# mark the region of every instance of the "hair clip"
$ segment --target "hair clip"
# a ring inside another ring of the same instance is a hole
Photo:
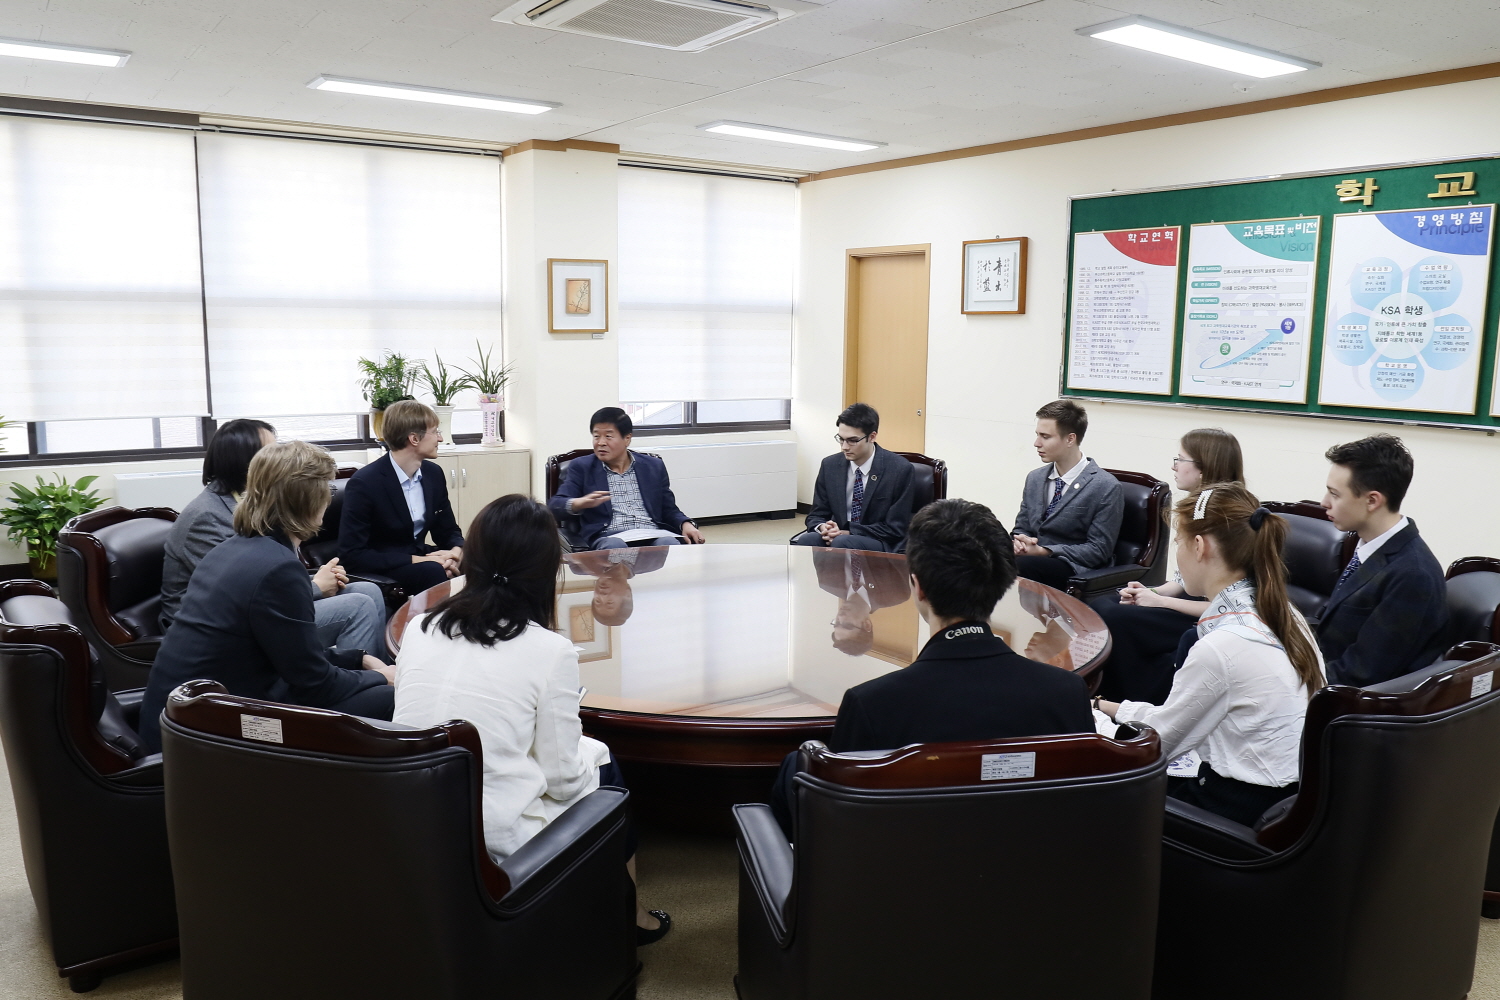
[[[1207,488],[1200,493],[1195,506],[1193,516],[1193,520],[1202,519],[1205,515],[1207,506],[1210,498],[1215,489]]]
[[[500,585],[508,585],[508,577],[498,573],[493,573],[492,578],[493,582]]]
[[[1252,530],[1256,531],[1260,530],[1266,516],[1271,513],[1266,507],[1262,506],[1256,509],[1249,518],[1249,523]]]

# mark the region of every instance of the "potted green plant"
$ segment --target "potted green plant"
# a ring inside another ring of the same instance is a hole
[[[415,367],[402,355],[387,350],[379,362],[362,357],[357,360],[361,374],[360,388],[364,397],[370,404],[370,427],[372,436],[378,440],[381,436],[384,410],[392,403],[411,398],[410,390],[417,373]]]
[[[499,432],[499,415],[505,408],[505,389],[511,377],[513,364],[497,368],[490,362],[493,350],[485,351],[480,343],[476,340],[477,360],[470,359],[477,370],[458,369],[478,392],[483,424],[481,446],[493,448],[502,447],[504,443]]]
[[[57,483],[47,483],[39,474],[35,490],[18,483],[12,483],[10,504],[0,509],[0,524],[6,525],[8,538],[12,543],[27,547],[33,578],[53,580],[56,575],[56,544],[58,534],[68,521],[77,516],[95,510],[103,504],[104,500],[88,487],[99,477],[86,476],[73,483],[56,474]]]
[[[462,374],[454,375],[441,359],[440,354],[434,351],[434,364],[429,365],[424,361],[418,363],[417,378],[434,398],[434,408],[438,415],[440,432],[444,442],[443,448],[452,448],[452,417],[454,409],[453,401],[460,392],[472,387],[469,376]]]

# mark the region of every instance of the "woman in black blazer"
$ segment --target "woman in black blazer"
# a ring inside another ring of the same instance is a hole
[[[188,679],[215,679],[236,695],[331,709],[389,721],[393,707],[393,669],[364,651],[324,649],[319,641],[307,573],[296,556],[296,546],[319,531],[337,466],[325,450],[298,440],[261,449],[250,463],[245,493],[234,514],[235,535],[209,551],[195,569],[177,615],[152,666],[141,709],[140,735],[152,753],[160,750],[159,716],[171,691]]]

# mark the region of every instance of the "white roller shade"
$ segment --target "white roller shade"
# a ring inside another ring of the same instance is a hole
[[[207,415],[193,135],[169,130],[0,117],[0,385],[0,416],[28,421]]]
[[[356,413],[368,408],[358,390],[357,357],[379,358],[385,349],[430,360],[436,350],[449,364],[474,356],[476,339],[488,349],[500,342],[502,294],[499,158],[324,142],[205,134],[199,138],[204,270],[214,408],[218,417]],[[473,392],[458,403],[474,407]]]
[[[798,252],[795,184],[661,170],[621,167],[619,182],[620,399],[629,401],[786,399],[791,397],[791,338],[794,283]]]

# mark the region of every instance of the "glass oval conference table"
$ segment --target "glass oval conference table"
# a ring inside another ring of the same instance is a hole
[[[827,739],[845,689],[910,664],[930,635],[912,599],[904,556],[795,546],[707,544],[577,553],[566,555],[558,599],[557,628],[579,650],[584,731],[608,744],[625,771],[638,811],[655,820],[699,828],[726,829],[733,802],[763,801],[781,759],[807,739]],[[994,611],[990,624],[1018,653],[1087,676],[1100,669],[1110,650],[1110,637],[1099,616],[1080,600],[1030,580],[1019,580]],[[407,623],[463,585],[461,576],[416,596],[394,614],[387,628],[391,649],[398,649]]]

